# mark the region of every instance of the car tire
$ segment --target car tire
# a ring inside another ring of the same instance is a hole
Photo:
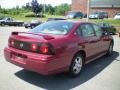
[[[112,31],[112,35],[115,35],[114,31],[113,33]]]
[[[81,19],[84,17],[80,16],[80,20]]]
[[[31,25],[31,29],[35,28],[33,27],[35,26]]]
[[[25,28],[28,28],[26,25]]]
[[[6,24],[2,23],[1,22],[1,26],[4,26]]]
[[[111,56],[113,52],[113,43],[111,42],[108,49],[107,54],[107,56]]]
[[[79,75],[83,67],[83,59],[84,61],[82,54],[79,53],[74,56],[69,69],[69,76],[71,77],[75,77]]]

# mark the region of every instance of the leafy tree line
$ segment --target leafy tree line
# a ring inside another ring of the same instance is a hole
[[[0,13],[3,14],[13,15],[17,15],[21,13],[29,12],[31,10],[24,8],[27,6],[24,6],[20,8],[18,7],[20,6],[15,6],[17,7],[9,9],[1,8],[1,7],[0,5]]]
[[[39,4],[37,0],[32,0],[32,2],[26,3],[27,4],[21,7],[17,6],[14,8],[9,9],[1,8],[1,5],[0,8],[0,13],[4,14],[17,15],[23,13],[31,12],[31,11],[36,15],[46,13],[44,14],[49,14],[54,15],[52,14],[57,15],[63,15],[67,12],[70,11],[70,5],[65,3],[66,4],[62,4],[58,6],[56,6],[54,7],[49,4],[44,4],[46,5],[42,4]]]

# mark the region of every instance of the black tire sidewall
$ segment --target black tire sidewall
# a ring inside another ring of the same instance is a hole
[[[107,53],[107,56],[111,56],[113,52],[113,43],[110,43]],[[112,45],[112,49],[111,54],[109,51],[111,45]]]
[[[69,70],[69,74],[71,77],[75,77],[79,75],[81,73],[83,66],[83,58],[82,54],[77,54],[73,57]],[[82,58],[82,66],[80,72],[78,74],[74,73],[73,69],[75,58],[78,57],[78,56]]]

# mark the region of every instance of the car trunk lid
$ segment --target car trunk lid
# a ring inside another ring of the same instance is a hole
[[[49,47],[50,45],[51,48],[51,45],[48,44],[47,40],[55,39],[53,38],[55,37],[48,35],[44,35],[31,33],[19,32],[12,32],[12,34],[9,39],[9,46],[17,49],[26,51],[40,53],[39,50],[36,50],[40,48],[43,43],[46,43],[44,44],[48,45],[48,49]]]

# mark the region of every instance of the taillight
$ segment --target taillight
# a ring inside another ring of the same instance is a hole
[[[39,42],[41,43],[35,42],[30,43],[32,42],[26,42],[17,40],[10,38],[9,38],[8,42],[8,46],[11,47],[22,50],[30,52],[39,53],[40,54],[53,55],[55,54],[55,51],[53,45],[49,44],[51,43]]]
[[[38,46],[36,44],[32,44],[31,47],[32,51],[36,51]]]
[[[8,45],[10,46],[14,46],[15,45],[15,41],[9,38]]]
[[[55,51],[51,44],[45,43],[41,43],[40,47],[39,51],[40,50],[39,52],[42,54],[46,54],[51,55],[55,54]]]
[[[14,40],[11,40],[11,46],[14,46],[15,44]]]
[[[46,44],[41,44],[40,47],[40,52],[44,54],[47,54],[49,51],[49,46]]]

